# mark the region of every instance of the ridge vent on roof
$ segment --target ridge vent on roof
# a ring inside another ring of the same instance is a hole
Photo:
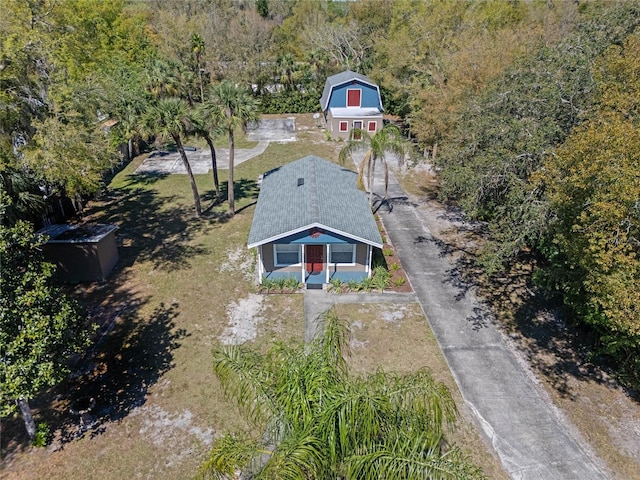
[[[310,208],[311,206],[311,217],[314,221],[318,221],[319,217],[318,195],[317,193],[316,170],[316,160],[314,157],[310,163],[310,183],[309,187],[311,199]]]

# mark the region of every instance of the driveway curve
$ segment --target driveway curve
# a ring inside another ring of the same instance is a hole
[[[578,433],[553,406],[529,369],[512,350],[471,291],[462,287],[453,267],[444,255],[421,216],[427,214],[410,202],[394,177],[390,175],[389,195],[392,199],[389,205],[378,210],[389,237],[393,243],[462,395],[485,434],[489,438],[510,478],[528,480],[583,480],[609,478],[599,463],[580,440]]]

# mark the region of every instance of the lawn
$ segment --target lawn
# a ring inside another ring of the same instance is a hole
[[[37,418],[48,422],[54,434],[50,448],[28,448],[20,419],[5,420],[2,425],[2,479],[44,478],[120,479],[143,478],[192,478],[213,440],[223,431],[240,427],[243,423],[236,409],[224,399],[211,367],[211,349],[218,344],[242,340],[263,350],[275,340],[302,341],[304,336],[303,296],[299,294],[281,295],[258,295],[255,283],[254,254],[245,248],[257,193],[255,181],[262,172],[309,154],[335,159],[340,143],[325,141],[310,115],[298,117],[299,142],[286,144],[271,144],[264,154],[242,164],[236,170],[236,215],[229,218],[224,205],[211,207],[212,185],[211,175],[196,176],[206,214],[205,218],[194,219],[188,178],[182,175],[142,176],[132,174],[143,158],[139,157],[114,177],[108,189],[86,212],[86,220],[116,224],[121,260],[106,283],[74,286],[73,293],[85,304],[100,329],[96,345],[71,380],[32,401]],[[343,307],[342,313],[357,326],[354,338],[362,343],[353,359],[355,370],[373,370],[380,364],[391,369],[430,366],[441,380],[456,388],[418,307],[411,306],[401,321],[388,324],[378,318],[385,317],[374,307]],[[457,440],[468,449],[492,478],[501,478],[500,468],[466,418],[462,400],[457,396],[463,415]],[[73,401],[84,397],[95,398],[96,425],[85,433],[80,431],[77,418],[68,412]],[[391,349],[379,356],[374,349]],[[389,340],[389,333],[394,333],[394,343]],[[220,171],[222,182],[227,172]]]

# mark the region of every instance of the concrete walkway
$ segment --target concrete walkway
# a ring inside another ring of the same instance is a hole
[[[411,204],[393,176],[390,180],[391,211],[383,205],[379,212],[389,236],[399,256],[463,397],[491,442],[508,474],[514,479],[539,480],[601,479],[607,477],[591,456],[576,441],[577,433],[555,409],[527,366],[523,364],[509,347],[472,293],[461,288],[453,267],[441,251],[421,217],[424,213],[415,205]],[[382,191],[383,181],[378,179],[377,183]]]

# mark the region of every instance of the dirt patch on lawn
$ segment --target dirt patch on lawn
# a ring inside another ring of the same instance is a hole
[[[248,341],[252,341],[256,339],[259,325],[264,321],[264,317],[261,315],[263,307],[262,305],[264,296],[256,294],[251,294],[246,298],[232,302],[228,305],[226,310],[229,324],[224,330],[219,340],[222,345],[237,345],[242,344]]]

